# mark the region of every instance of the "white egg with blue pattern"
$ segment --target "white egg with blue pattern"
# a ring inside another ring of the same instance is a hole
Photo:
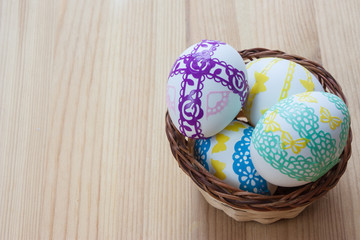
[[[194,148],[194,154],[196,158],[210,173],[224,182],[232,186],[242,190],[259,194],[268,195],[272,194],[276,191],[276,186],[269,184],[258,174],[253,165],[252,162],[249,149],[250,146],[252,133],[254,128],[246,123],[237,120],[233,120],[224,130],[212,137],[205,139],[200,139],[196,140]]]

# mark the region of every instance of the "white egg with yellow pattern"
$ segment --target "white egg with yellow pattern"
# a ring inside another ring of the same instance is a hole
[[[339,158],[344,149],[347,141],[349,130],[350,118],[347,106],[339,97],[333,94],[324,92],[306,92],[291,96],[279,102],[273,106],[265,113],[257,124],[253,132],[250,151],[254,166],[264,179],[278,186],[289,187],[299,186],[310,182],[314,182],[321,177],[339,162]]]
[[[266,195],[274,194],[276,187],[268,183],[258,174],[253,165],[251,159],[249,148],[251,140],[251,136],[254,128],[247,124],[237,120],[234,120],[221,132],[210,138],[196,140],[194,148],[194,153],[197,160],[212,174],[224,182],[232,186],[240,189],[246,191]]]
[[[298,93],[314,91],[324,91],[322,86],[316,77],[312,73],[302,66],[292,61],[279,58],[272,58],[260,58],[247,63],[248,81],[250,89],[250,92],[247,103],[244,107],[245,114],[251,124],[255,126],[263,114],[273,105],[285,98]]]

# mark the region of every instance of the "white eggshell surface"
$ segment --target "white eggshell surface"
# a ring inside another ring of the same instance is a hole
[[[316,77],[312,73],[302,66],[294,62],[279,58],[261,58],[249,62],[246,66],[248,73],[248,80],[250,91],[247,103],[244,107],[244,112],[250,123],[254,126],[256,125],[260,118],[266,111],[268,109],[279,101],[295,94],[312,91],[323,91],[323,88]]]
[[[348,109],[344,102],[338,97],[330,93],[320,92],[307,92],[300,94],[296,94],[281,101],[270,108],[262,117],[256,126],[253,133],[251,142],[250,151],[254,166],[264,179],[273,184],[286,187],[298,186],[315,181],[322,176],[335,165],[339,162],[339,157],[345,146],[348,136],[350,119]]]
[[[170,117],[176,128],[185,136],[196,139],[209,137],[214,135],[226,127],[238,114],[247,98],[249,90],[247,82],[247,74],[244,62],[238,52],[229,45],[221,42],[209,40],[205,40],[192,46],[182,53],[175,63],[169,75],[167,87],[167,104]]]
[[[211,138],[205,139],[199,139],[195,141],[194,153],[197,160],[212,174],[224,182],[230,185],[245,191],[268,195],[276,190],[276,187],[268,183],[258,174],[253,165],[251,159],[249,149],[253,127],[237,120],[235,120],[222,131]]]

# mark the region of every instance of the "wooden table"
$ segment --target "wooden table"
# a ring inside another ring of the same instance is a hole
[[[78,0],[74,1],[2,0],[0,6],[0,239],[232,239],[360,239],[360,183],[359,144],[360,116],[359,105],[360,2],[355,0],[337,1],[320,0],[276,1],[202,1]],[[337,186],[324,197],[309,207],[297,218],[264,226],[254,222],[236,222],[208,205],[190,180],[178,167],[170,152],[164,129],[165,100],[167,76],[176,57],[190,45],[203,39],[215,39],[224,41],[239,49],[258,47],[277,49],[300,55],[323,64],[341,84],[349,102],[354,136],[353,153],[346,172]]]

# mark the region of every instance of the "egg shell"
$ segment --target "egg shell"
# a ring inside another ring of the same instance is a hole
[[[343,150],[346,144],[349,130],[350,119],[348,109],[344,102],[338,97],[330,93],[320,92],[307,92],[289,97],[272,106],[262,117],[254,129],[250,150],[254,166],[265,180],[279,186],[290,187],[299,186],[318,179],[339,162],[339,157]]]
[[[194,148],[194,154],[197,160],[212,174],[224,182],[234,187],[241,189],[245,191],[267,195],[276,191],[276,187],[266,182],[256,171],[251,161],[249,149],[253,127],[237,120],[235,120],[222,131],[213,137],[206,139],[200,139],[196,140]]]
[[[170,117],[176,128],[185,136],[196,139],[209,137],[214,135],[226,127],[238,114],[247,98],[249,90],[247,82],[247,74],[244,62],[239,53],[229,45],[222,42],[209,40],[203,40],[184,51],[176,61],[169,75],[167,87],[167,104]]]
[[[266,111],[268,109],[279,101],[295,94],[310,91],[324,91],[322,86],[316,77],[309,71],[301,65],[291,61],[279,58],[260,58],[247,63],[246,67],[248,72],[248,80],[250,91],[247,103],[244,107],[245,116],[254,127],[261,117]]]

